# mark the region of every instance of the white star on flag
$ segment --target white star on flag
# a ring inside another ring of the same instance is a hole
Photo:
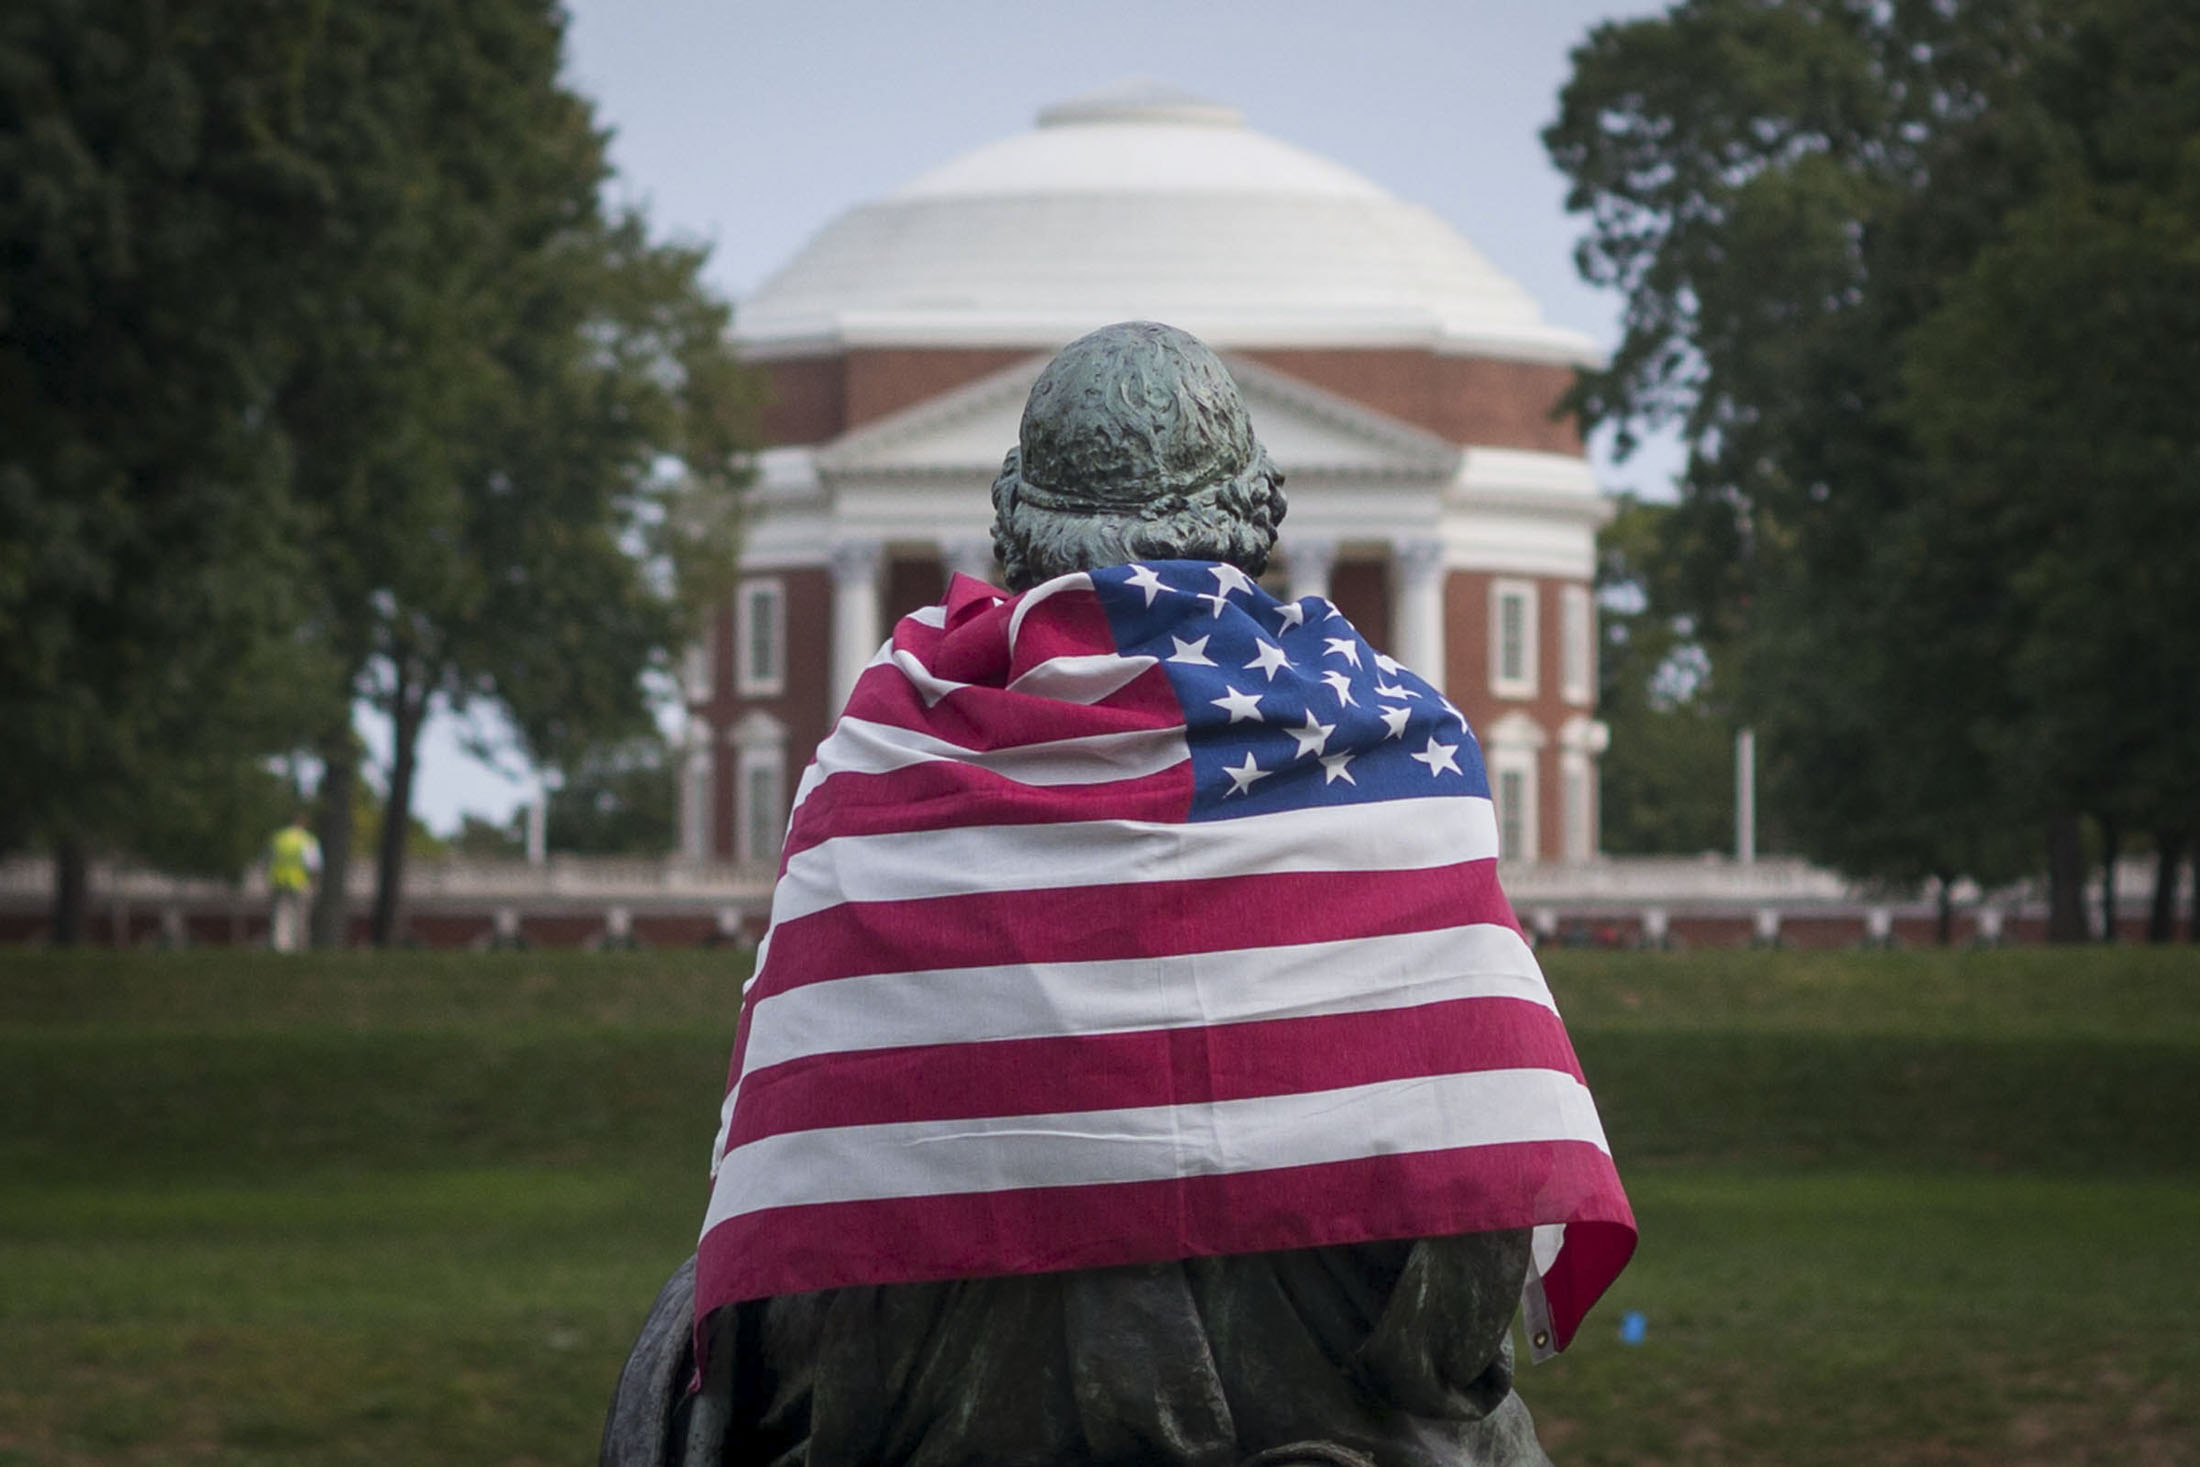
[[[1222,563],[1215,565],[1212,569],[1222,593],[1226,595],[1241,591],[1252,591],[1255,583],[1236,565]]]
[[[1279,646],[1264,641],[1256,643],[1254,660],[1244,665],[1246,670],[1262,669],[1271,683],[1276,671],[1280,668],[1290,665],[1288,658]]]
[[[1419,699],[1420,693],[1403,685],[1386,685],[1378,682],[1374,690],[1377,697]]]
[[[1335,655],[1344,657],[1353,667],[1358,668],[1360,664],[1358,647],[1355,639],[1347,637],[1326,639],[1325,655]]]
[[[1400,664],[1385,654],[1377,651],[1374,655],[1374,660],[1379,670],[1391,676],[1395,677],[1400,670]]]
[[[1411,716],[1411,711],[1404,707],[1383,707],[1378,714],[1389,731],[1387,738],[1401,738]]]
[[[1339,699],[1342,706],[1351,707],[1358,706],[1350,691],[1351,682],[1350,675],[1339,670],[1333,670],[1323,675],[1322,681],[1329,685]]]
[[[1453,759],[1457,746],[1441,744],[1431,735],[1424,751],[1409,755],[1415,760],[1425,763],[1430,769],[1432,777],[1437,777],[1447,768],[1454,773],[1464,773]]]
[[[1226,799],[1229,795],[1246,793],[1254,782],[1269,775],[1270,771],[1263,770],[1258,767],[1251,751],[1246,751],[1243,766],[1232,768],[1224,765],[1224,771],[1232,781],[1232,788],[1224,793]]]
[[[1324,771],[1324,786],[1339,779],[1356,786],[1356,780],[1348,771],[1348,766],[1356,756],[1351,753],[1342,751],[1334,755],[1324,755],[1318,760]]]
[[[1266,722],[1259,711],[1259,695],[1239,691],[1234,686],[1226,685],[1225,696],[1211,700],[1212,705],[1223,708],[1229,713],[1232,724],[1248,719],[1259,722]]]
[[[1144,589],[1146,605],[1150,608],[1158,592],[1174,590],[1160,580],[1158,573],[1149,567],[1142,565],[1134,565],[1132,574],[1128,579],[1128,584]]]
[[[1335,725],[1321,725],[1310,711],[1304,728],[1286,730],[1299,744],[1297,757],[1304,757],[1310,753],[1319,756],[1325,750],[1327,738],[1334,732]]]
[[[1275,609],[1279,615],[1280,625],[1279,630],[1302,626],[1305,618],[1303,606],[1297,602],[1280,602]]]
[[[1205,655],[1205,648],[1210,638],[1205,636],[1189,642],[1171,635],[1171,640],[1174,645],[1174,654],[1167,659],[1169,663],[1199,666],[1216,666],[1214,662]]]

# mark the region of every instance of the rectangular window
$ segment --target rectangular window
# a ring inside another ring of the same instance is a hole
[[[1526,841],[1527,780],[1525,774],[1518,770],[1503,770],[1499,777],[1498,806],[1501,857],[1508,860],[1522,859]]]
[[[784,691],[785,669],[784,586],[778,579],[743,581],[737,594],[737,660],[736,677],[737,691],[744,696],[772,696]]]
[[[742,771],[742,859],[755,863],[776,863],[781,845],[784,816],[781,791],[781,770],[776,758],[750,756],[744,759]]]
[[[682,765],[681,846],[683,853],[691,859],[706,860],[713,856],[711,823],[712,779],[707,724],[696,730],[698,740],[685,754]]]
[[[1595,657],[1594,607],[1589,587],[1569,584],[1562,590],[1562,690],[1566,701],[1579,705],[1588,705],[1594,702]]]
[[[1576,755],[1567,755],[1562,787],[1565,857],[1570,862],[1584,862],[1591,858],[1591,836],[1589,772],[1585,760]]]
[[[1538,645],[1535,584],[1531,582],[1500,580],[1491,585],[1491,684],[1493,693],[1503,698],[1532,698],[1537,690]]]

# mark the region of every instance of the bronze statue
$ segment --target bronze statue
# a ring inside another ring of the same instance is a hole
[[[1503,1467],[1547,1462],[1514,1385],[1510,1327],[1531,1274],[1531,1229],[1517,1228],[926,1282],[858,1284],[733,1302],[702,1322],[707,1364],[694,1391],[694,1258],[659,1296],[619,1385],[600,1457],[606,1467],[711,1467],[730,1462],[815,1467],[975,1467],[979,1464],[1378,1464],[1382,1467]],[[1134,322],[1094,332],[1064,350],[1038,380],[994,491],[996,550],[1012,592],[1073,572],[1140,562],[1206,561],[1261,575],[1285,511],[1281,477],[1257,442],[1227,369],[1202,343],[1168,326]]]

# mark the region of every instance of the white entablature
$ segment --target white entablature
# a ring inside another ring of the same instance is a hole
[[[1593,532],[1610,514],[1584,461],[1569,455],[1457,447],[1419,429],[1246,360],[1230,361],[1258,436],[1286,475],[1285,541],[1316,539],[1335,545],[1436,542],[1445,567],[1587,578],[1594,572]],[[991,521],[990,486],[1018,433],[1025,398],[1048,358],[1042,353],[956,391],[864,426],[821,448],[779,448],[766,455],[744,560],[752,566],[820,564],[836,541],[949,544],[985,536]]]

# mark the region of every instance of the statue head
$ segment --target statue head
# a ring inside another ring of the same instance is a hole
[[[1190,334],[1157,322],[1127,322],[1103,328],[1072,342],[1044,369],[1028,397],[1016,447],[1010,449],[991,492],[996,512],[993,541],[1011,591],[1066,573],[1140,560],[1195,559],[1232,563],[1255,577],[1263,572],[1286,508],[1281,475],[1255,437],[1237,387],[1217,355]]]

